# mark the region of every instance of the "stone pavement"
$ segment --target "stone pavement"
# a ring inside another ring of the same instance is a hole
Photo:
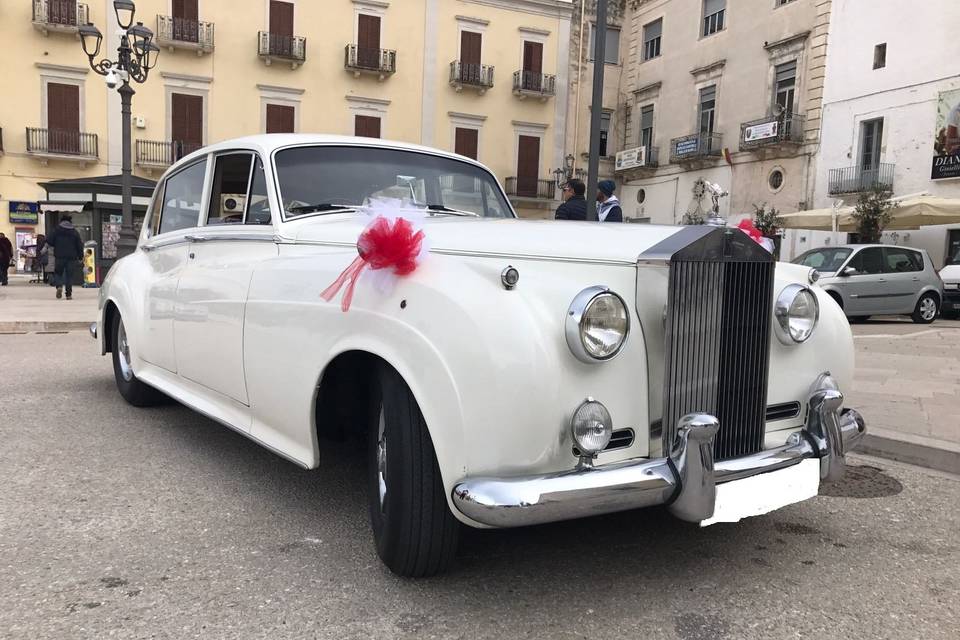
[[[73,288],[73,300],[55,299],[55,290],[52,286],[40,284],[30,284],[28,276],[11,274],[9,278],[10,286],[0,287],[0,332],[58,331],[87,328],[96,318],[98,294],[98,289]]]
[[[867,421],[869,433],[861,448],[864,452],[960,474],[960,322],[940,320],[931,325],[915,325],[907,319],[877,319],[853,326],[857,351],[854,388],[846,394],[848,403],[862,411]]]

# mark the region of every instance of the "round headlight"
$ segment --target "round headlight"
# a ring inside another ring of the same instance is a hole
[[[571,425],[572,434],[575,442],[581,453],[587,456],[594,456],[605,448],[609,443],[612,433],[612,419],[604,405],[588,397],[575,411]]]
[[[610,360],[618,354],[624,344],[629,331],[629,313],[623,300],[616,294],[604,287],[594,286],[581,291],[575,298],[568,310],[566,325],[566,337],[568,345],[575,357],[586,363]]]
[[[776,332],[779,339],[785,344],[801,343],[807,340],[815,329],[819,316],[819,306],[815,294],[807,287],[797,284],[791,284],[784,288],[778,297],[775,306]]]

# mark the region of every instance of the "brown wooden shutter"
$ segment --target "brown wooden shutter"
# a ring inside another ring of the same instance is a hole
[[[355,118],[355,135],[364,137],[377,138],[381,138],[381,119],[376,117],[357,115]]]
[[[461,31],[461,64],[481,65],[482,35],[478,33],[466,31]]]
[[[270,5],[270,33],[276,35],[291,37],[295,34],[293,32],[294,20],[294,6],[292,3],[279,0],[271,0]]]
[[[75,85],[47,83],[47,111],[48,149],[53,152],[70,153],[79,153],[80,139],[79,87]]]
[[[171,138],[174,144],[174,160],[179,158],[203,146],[203,96],[173,93],[171,97]]]
[[[540,148],[540,138],[531,136],[519,136],[517,168],[517,195],[533,197],[537,196],[537,184],[539,176]]]
[[[199,38],[198,11],[198,0],[172,0],[172,19],[174,32],[173,37],[177,40],[189,42],[197,42]]]
[[[174,18],[179,18],[187,20],[198,21],[198,0],[172,0],[172,13]]]
[[[465,128],[457,128],[455,132],[455,153],[477,160],[478,158],[478,130]]]
[[[524,41],[523,59],[522,88],[526,90],[537,91],[541,90],[543,52],[543,44],[538,42],[532,42]]]
[[[266,109],[266,133],[295,133],[295,107],[284,105],[267,104]]]
[[[73,25],[77,25],[77,2],[74,0],[48,0],[48,13],[47,18],[48,22],[56,24]]]
[[[380,43],[381,19],[377,16],[361,14],[358,17],[358,39],[357,44],[359,50],[376,50],[379,54]]]

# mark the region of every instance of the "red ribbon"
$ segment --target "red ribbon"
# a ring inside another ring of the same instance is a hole
[[[379,216],[361,233],[357,243],[358,257],[340,274],[336,280],[321,293],[321,297],[328,302],[346,285],[346,289],[341,302],[342,312],[348,311],[351,304],[357,282],[364,269],[369,267],[374,270],[392,268],[394,274],[401,276],[410,274],[416,269],[424,235],[422,230],[414,232],[413,227],[409,221],[403,218],[396,218],[392,224],[385,217]]]

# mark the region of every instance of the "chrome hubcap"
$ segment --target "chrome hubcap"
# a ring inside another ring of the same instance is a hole
[[[124,380],[128,382],[132,380],[134,375],[132,370],[129,346],[123,322],[121,321],[119,325],[118,334],[118,360],[121,374]]]
[[[921,315],[924,320],[931,320],[935,317],[937,308],[934,300],[928,297],[921,301],[920,311]]]
[[[378,423],[378,435],[376,456],[377,458],[377,469],[379,500],[381,515],[385,510],[385,498],[387,490],[386,477],[387,443],[385,433],[385,418],[382,405],[381,407]]]

